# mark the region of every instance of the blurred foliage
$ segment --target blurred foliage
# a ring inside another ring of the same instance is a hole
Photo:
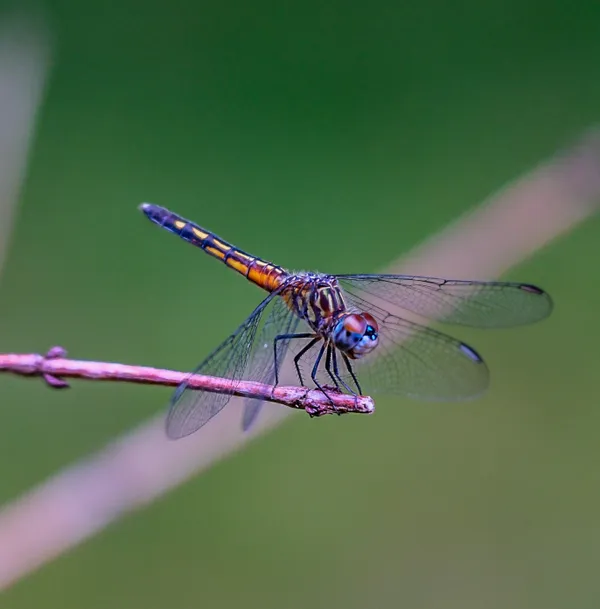
[[[145,200],[170,207],[249,251],[289,267],[339,272],[376,271],[566,143],[600,116],[600,6],[596,1],[396,2],[252,2],[197,3],[189,0],[97,2],[55,0],[44,3],[56,36],[57,52],[1,285],[0,330],[3,351],[41,351],[58,342],[75,357],[190,369],[247,315],[261,296],[257,290],[197,251],[148,225],[135,206]],[[425,405],[407,400],[378,400],[376,416],[313,420],[300,416],[142,512],[132,515],[17,585],[4,596],[3,608],[77,608],[274,607],[485,609],[584,608],[597,606],[600,512],[597,378],[600,294],[596,274],[600,222],[595,219],[511,272],[511,277],[544,285],[558,304],[552,319],[538,326],[499,333],[460,333],[486,355],[493,372],[493,388],[485,399],[462,405]],[[52,392],[37,382],[3,376],[0,436],[0,499],[5,501],[165,407],[169,390],[76,382],[69,392]]]

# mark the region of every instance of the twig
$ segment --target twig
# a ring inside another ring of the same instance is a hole
[[[374,404],[372,398],[365,396],[355,396],[341,393],[335,387],[326,386],[327,396],[321,390],[294,386],[273,386],[251,381],[241,381],[232,386],[232,380],[209,376],[194,375],[184,372],[115,363],[68,359],[66,351],[61,347],[52,347],[46,355],[34,354],[0,354],[0,371],[13,373],[26,376],[42,376],[51,387],[62,389],[70,387],[63,377],[93,380],[116,381],[173,386],[177,386],[185,380],[190,387],[212,392],[229,394],[240,397],[248,397],[281,404],[291,408],[304,410],[312,417],[318,417],[329,414],[340,414],[355,413],[370,414],[374,412]]]

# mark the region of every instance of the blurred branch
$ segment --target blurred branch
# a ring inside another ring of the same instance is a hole
[[[49,66],[51,53],[49,32],[40,16],[30,13],[19,12],[3,17],[0,21],[0,271],[1,269],[11,230],[14,211],[25,174],[30,141],[34,132],[36,115],[40,106]]]
[[[274,386],[248,381],[241,381],[232,386],[232,380],[177,371],[114,363],[67,359],[65,350],[61,347],[52,347],[46,355],[34,354],[0,354],[0,371],[29,376],[42,376],[49,385],[56,388],[65,388],[70,387],[64,378],[78,378],[90,380],[116,381],[173,386],[179,386],[184,380],[190,387],[211,392],[229,394],[240,397],[253,398],[280,404],[296,409],[303,409],[312,417],[334,414],[360,413],[367,414],[374,412],[374,406],[372,398],[365,396],[356,396],[344,394],[331,387],[327,387],[327,396],[320,390],[294,386]]]
[[[253,433],[243,434],[240,429],[238,409],[229,407],[198,432],[179,442],[166,442],[162,417],[150,420],[114,441],[97,453],[59,472],[0,511],[0,588],[4,588],[97,532],[127,512],[140,508],[191,476],[244,445],[249,438],[280,422],[290,410],[279,409],[270,417],[258,422]],[[388,272],[406,272],[458,277],[481,277],[498,275],[595,213],[600,199],[600,134],[593,132],[587,134],[573,147],[528,174],[430,240],[409,257],[392,265]]]

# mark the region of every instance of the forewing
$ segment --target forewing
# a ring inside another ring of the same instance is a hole
[[[248,367],[249,372],[248,379],[270,385],[274,384],[275,378],[274,341],[277,336],[288,335],[294,333],[301,319],[292,312],[281,297],[277,297],[273,302],[268,315],[263,315],[257,331],[257,335],[249,361]],[[255,422],[262,407],[263,400],[251,398],[245,398],[242,422],[242,430],[247,431]],[[277,360],[278,370],[282,371],[282,365],[285,359],[290,341],[290,338],[277,340]]]
[[[172,398],[166,424],[166,432],[169,437],[175,439],[186,436],[198,430],[223,409],[244,377],[258,327],[262,318],[269,315],[272,306],[281,299],[273,293],[263,300],[249,317],[240,325],[238,329],[204,360],[177,388]],[[193,388],[188,385],[189,378],[196,374],[226,378],[231,381],[231,393],[214,393]]]
[[[336,275],[345,292],[367,302],[385,308],[386,302],[393,313],[399,313],[398,309],[412,312],[425,318],[451,324],[485,328],[498,328],[516,326],[536,322],[548,316],[552,309],[552,300],[548,294],[536,286],[521,283],[454,280],[421,276],[397,275]]]

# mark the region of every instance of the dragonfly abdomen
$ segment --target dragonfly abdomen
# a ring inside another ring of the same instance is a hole
[[[289,274],[280,267],[244,252],[212,233],[190,221],[162,207],[144,202],[140,207],[141,211],[154,223],[176,234],[186,241],[200,248],[210,255],[222,261],[229,267],[243,275],[250,281],[270,292],[279,287],[283,281]]]

